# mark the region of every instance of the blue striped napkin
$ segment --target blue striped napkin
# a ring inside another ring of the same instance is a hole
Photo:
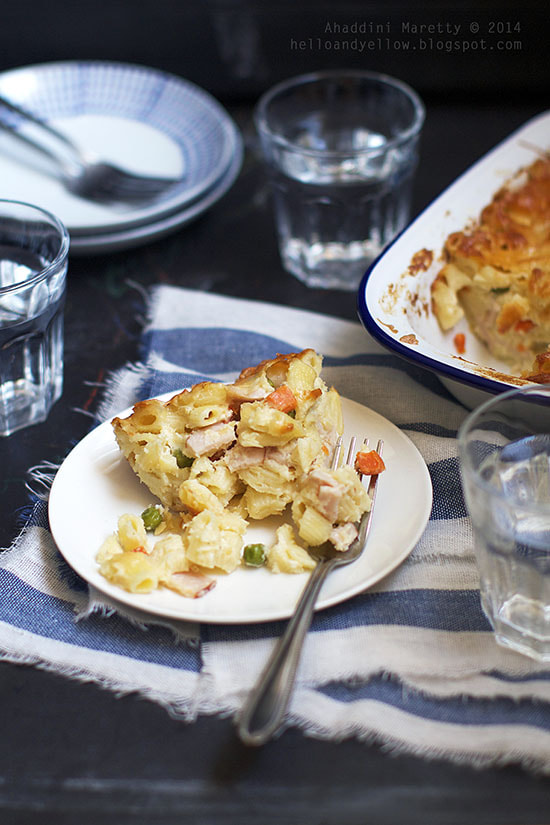
[[[434,490],[434,505],[426,531],[408,559],[398,569],[367,592],[316,614],[306,643],[288,721],[311,735],[334,739],[350,736],[381,743],[391,750],[479,765],[519,762],[529,769],[550,772],[550,669],[497,645],[481,608],[470,524],[463,502],[457,462],[456,431],[466,412],[443,388],[436,378],[383,351],[356,323],[278,306],[163,286],[153,289],[143,340],[142,361],[111,376],[97,416],[104,420],[137,400],[208,379],[232,380],[241,368],[277,353],[312,347],[325,355],[323,375],[345,396],[368,406],[400,427],[415,444],[428,464]],[[37,499],[31,519],[11,548],[0,555],[0,654],[3,659],[33,663],[79,679],[93,680],[118,692],[135,691],[165,706],[173,714],[193,720],[198,714],[233,713],[239,709],[284,625],[280,622],[233,626],[202,625],[158,619],[115,603],[85,585],[62,560],[47,530],[46,501]]]

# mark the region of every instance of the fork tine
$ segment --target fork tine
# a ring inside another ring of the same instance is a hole
[[[371,506],[367,516],[361,523],[358,539],[357,540],[364,546],[367,540],[370,531],[376,496],[379,474],[370,475],[370,478],[367,491],[371,500]],[[384,442],[380,439],[377,445],[376,451],[381,457],[382,455]]]
[[[176,183],[179,179],[169,176],[165,177],[153,176],[141,176],[121,170],[116,169],[113,175],[113,180],[116,185],[123,185],[129,188],[154,188],[165,187],[170,184]]]
[[[356,440],[355,436],[350,439],[350,443],[348,451],[347,461],[346,463],[350,466],[355,466],[356,448]],[[369,444],[369,437],[364,437],[361,447],[367,449]],[[362,473],[357,474],[362,478]]]
[[[340,458],[342,447],[343,441],[343,437],[339,436],[336,442],[333,453],[331,461],[331,469],[336,469],[339,465]]]
[[[373,496],[376,488],[377,481],[379,476],[378,474],[370,477],[369,488],[368,486],[369,495],[372,490]],[[381,438],[378,442],[376,450],[379,456],[382,456],[383,447],[384,443]]]
[[[163,185],[158,182],[146,181],[142,182],[138,180],[129,180],[123,177],[103,182],[102,188],[106,191],[118,191],[130,194],[144,192],[160,191],[168,186],[168,182]]]
[[[166,187],[145,188],[147,189],[133,188],[129,189],[123,188],[117,188],[113,190],[115,194],[130,200],[137,200],[145,198],[154,199],[164,191],[165,191]]]
[[[350,440],[346,460],[346,464],[353,465],[354,461],[356,444],[356,438],[354,435]]]
[[[128,180],[122,178],[111,181],[106,189],[123,193],[128,195],[148,193],[149,194],[159,192],[168,187],[169,182],[163,183],[156,181],[148,181],[144,182],[133,180]]]
[[[82,196],[103,201],[124,201],[137,203],[154,199],[170,186],[176,182],[173,178],[143,177],[104,163],[99,163],[94,167],[84,167],[82,173],[73,180],[68,181],[69,189]]]

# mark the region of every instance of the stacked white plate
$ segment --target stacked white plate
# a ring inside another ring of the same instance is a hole
[[[27,148],[9,132],[0,132],[0,197],[29,202],[54,212],[65,224],[70,234],[72,254],[100,253],[132,247],[163,236],[195,219],[224,195],[234,182],[241,168],[243,153],[242,139],[236,126],[222,106],[208,92],[185,80],[158,70],[120,63],[87,61],[48,63],[11,70],[0,74],[0,94],[58,128],[82,147],[109,161],[135,172],[154,175],[181,176],[181,180],[148,205],[104,204],[87,201],[68,192],[55,174],[55,167],[45,158]],[[35,126],[21,123],[19,130],[30,135]],[[6,119],[0,105],[0,119]]]

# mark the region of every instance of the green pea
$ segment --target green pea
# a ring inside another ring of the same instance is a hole
[[[144,510],[141,515],[145,529],[150,532],[154,531],[159,526],[163,519],[162,514],[158,507],[151,505]]]
[[[266,563],[267,557],[265,545],[260,543],[255,544],[249,544],[244,547],[243,554],[243,559],[246,565],[251,566],[258,567],[262,566]]]
[[[176,458],[178,468],[186,468],[191,467],[194,461],[194,458],[185,455],[180,448],[177,448],[172,451],[172,455]]]

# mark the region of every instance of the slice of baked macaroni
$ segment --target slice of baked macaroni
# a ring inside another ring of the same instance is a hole
[[[465,316],[472,331],[495,357],[509,364],[511,372],[534,381],[550,383],[550,156],[544,156],[519,173],[509,183],[495,194],[491,202],[483,210],[477,223],[471,229],[453,233],[446,240],[444,251],[447,261],[432,284],[432,306],[441,327],[446,332]]]
[[[332,453],[343,428],[341,401],[336,389],[327,387],[320,375],[323,358],[310,348],[301,352],[281,355],[244,370],[233,384],[202,382],[164,402],[154,399],[137,403],[127,418],[115,418],[112,423],[118,445],[139,478],[160,502],[147,510],[142,517],[126,514],[119,521],[117,532],[106,541],[97,555],[101,573],[108,579],[133,592],[147,592],[159,586],[171,587],[186,595],[201,595],[213,585],[212,573],[230,573],[242,563],[265,563],[272,572],[300,573],[311,569],[315,563],[306,548],[331,540],[337,550],[345,550],[357,535],[356,523],[370,506],[370,499],[354,468],[329,469]],[[279,529],[273,547],[247,552],[244,537],[249,521],[281,514],[287,509],[293,522]]]

